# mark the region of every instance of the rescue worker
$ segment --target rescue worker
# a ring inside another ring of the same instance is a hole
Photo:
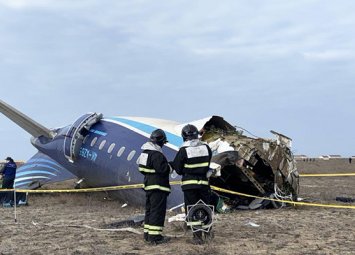
[[[2,180],[3,178],[2,187],[4,189],[13,189],[14,182],[16,174],[17,165],[11,157],[7,157],[5,165],[0,169],[0,173],[2,174]],[[6,192],[3,197],[4,197],[3,206],[7,207],[12,206],[13,201],[13,192]]]
[[[160,244],[168,242],[171,238],[162,236],[166,212],[167,197],[171,191],[169,181],[169,176],[171,168],[167,160],[162,151],[164,144],[168,142],[164,130],[158,129],[152,132],[150,136],[150,140],[140,148],[143,150],[139,158],[139,170],[144,176],[144,189],[146,193],[145,218],[144,229],[144,240],[152,244]]]
[[[188,206],[196,204],[201,199],[205,204],[209,205],[211,201],[210,200],[211,192],[207,175],[212,155],[212,152],[209,146],[198,139],[199,131],[194,125],[187,124],[189,125],[184,126],[181,133],[184,142],[180,148],[172,164],[175,171],[180,175],[182,175],[182,182],[181,186],[184,193],[185,211],[187,215]],[[202,236],[202,231],[194,232],[194,241],[197,245],[203,243]]]

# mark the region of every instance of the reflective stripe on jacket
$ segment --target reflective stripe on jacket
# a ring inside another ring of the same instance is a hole
[[[171,191],[169,182],[170,166],[166,158],[163,154],[161,148],[157,145],[150,142],[146,142],[142,147],[143,150],[139,158],[138,162],[139,166],[138,169],[144,176],[144,188],[146,191],[155,190],[159,190],[167,192]]]
[[[201,188],[209,185],[208,179],[206,175],[209,169],[210,159],[211,161],[212,154],[211,150],[208,145],[196,139],[196,140],[189,141],[184,143],[178,152],[172,164],[174,168],[178,174],[182,175],[182,190]]]

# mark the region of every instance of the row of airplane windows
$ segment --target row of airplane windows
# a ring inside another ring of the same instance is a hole
[[[128,154],[127,159],[129,161],[131,161],[134,157],[137,151],[133,150]],[[112,153],[112,152],[116,145],[117,144],[113,143],[108,147],[107,152],[108,154]],[[117,157],[121,157],[121,156],[124,152],[126,148],[123,146],[118,150],[117,155]],[[103,140],[99,145],[99,150],[102,150],[106,143],[106,140]],[[97,137],[94,137],[90,144],[91,147],[93,147],[96,143],[98,139]],[[86,138],[83,142],[85,144],[86,140],[85,142]],[[138,163],[138,157],[137,159],[137,165]],[[86,139],[88,137],[87,135]]]

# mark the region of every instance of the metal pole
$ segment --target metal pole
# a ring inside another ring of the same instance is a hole
[[[16,196],[16,191],[14,188],[14,216],[15,224],[17,221],[16,203],[17,205]]]

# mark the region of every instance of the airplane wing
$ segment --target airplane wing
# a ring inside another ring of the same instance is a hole
[[[4,102],[5,101],[0,100],[0,112],[10,119],[30,134],[35,137],[38,137],[42,135],[49,138],[53,138],[56,134],[51,130],[45,127],[40,124],[19,111],[13,107]]]
[[[58,163],[45,154],[38,152],[29,160],[23,165],[18,168],[16,172],[15,187],[19,189],[35,189],[40,187],[45,184],[63,181],[76,178],[76,176],[71,173]]]

